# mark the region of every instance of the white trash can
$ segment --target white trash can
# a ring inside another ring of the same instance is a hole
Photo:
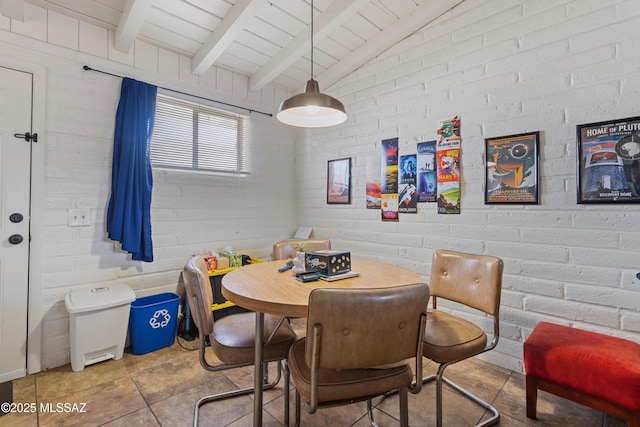
[[[106,286],[72,291],[65,296],[65,305],[69,314],[71,367],[73,371],[81,371],[88,365],[110,359],[118,360],[122,358],[126,341],[130,309],[130,303],[135,300],[135,293],[128,285],[120,284],[114,284]]]

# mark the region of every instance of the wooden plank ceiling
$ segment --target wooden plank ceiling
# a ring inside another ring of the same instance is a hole
[[[311,75],[311,0],[4,0],[14,10],[24,1],[115,31],[115,49],[130,53],[136,39],[192,58],[192,71],[201,76],[213,65],[248,76],[250,90],[256,91],[270,83],[293,92],[300,92]],[[463,1],[459,0],[314,0],[313,21],[313,74],[323,90]]]

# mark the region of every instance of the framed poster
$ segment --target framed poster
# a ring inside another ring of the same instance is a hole
[[[539,186],[538,182],[539,170],[539,132],[526,133],[485,139],[485,204],[539,204]]]
[[[581,125],[577,125],[577,156],[578,162],[577,203],[640,203],[640,117],[629,118]]]
[[[346,158],[328,161],[327,183],[327,204],[350,204],[351,200],[351,158]]]

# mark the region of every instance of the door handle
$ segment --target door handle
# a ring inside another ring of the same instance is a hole
[[[27,132],[23,134],[15,133],[13,137],[25,139],[25,141],[29,142],[33,140],[33,142],[38,142],[38,134],[36,133],[30,134],[32,133]]]
[[[11,244],[20,244],[23,240],[23,236],[19,234],[13,234],[8,239]]]

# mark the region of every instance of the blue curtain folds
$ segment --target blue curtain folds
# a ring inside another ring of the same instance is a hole
[[[132,254],[132,259],[147,262],[153,262],[153,251],[150,213],[153,179],[150,158],[150,142],[154,124],[157,90],[156,86],[124,77],[122,83],[120,97],[116,115],[112,169],[112,188],[107,214],[107,232],[110,239],[120,242],[122,249]]]

